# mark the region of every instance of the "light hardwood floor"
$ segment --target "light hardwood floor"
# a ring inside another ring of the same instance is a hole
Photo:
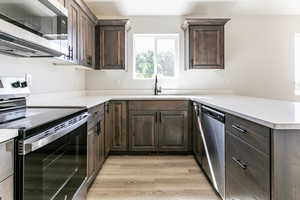
[[[87,200],[220,200],[212,189],[201,170],[192,156],[110,156],[89,191]]]

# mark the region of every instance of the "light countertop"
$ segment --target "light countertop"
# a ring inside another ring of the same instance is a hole
[[[14,129],[0,129],[0,143],[1,143],[14,138],[18,136],[18,130]]]
[[[300,102],[283,101],[250,97],[233,95],[163,95],[159,96],[149,95],[129,95],[89,96],[82,95],[78,96],[66,97],[61,98],[57,97],[53,98],[30,98],[28,102],[28,106],[69,107],[85,107],[89,108],[106,102],[110,100],[192,100],[215,108],[220,110],[255,122],[274,129],[300,129]]]

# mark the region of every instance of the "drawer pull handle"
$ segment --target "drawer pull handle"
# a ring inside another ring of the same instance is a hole
[[[245,169],[243,170],[247,169],[247,165],[242,163],[242,162],[234,157],[232,157],[232,160],[236,163],[243,169]]]
[[[249,133],[246,131],[248,130],[245,130],[239,127],[240,126],[232,125],[232,127],[240,132],[244,133],[245,134]]]

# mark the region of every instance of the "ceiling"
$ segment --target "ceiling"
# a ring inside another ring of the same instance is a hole
[[[98,17],[103,16],[136,16],[159,15],[213,15],[217,14],[236,15],[300,15],[300,0],[84,0]]]

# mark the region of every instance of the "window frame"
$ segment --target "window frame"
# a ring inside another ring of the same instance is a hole
[[[296,54],[300,52],[298,52],[296,50],[298,49],[300,51],[300,44],[298,46],[297,42],[298,44],[297,40],[300,40],[300,33],[295,33],[294,38],[294,94],[298,96],[300,95],[300,89],[297,89],[299,84],[300,84],[300,75],[297,74],[297,71],[300,72],[300,58],[297,58],[297,56],[300,56]],[[300,41],[298,42],[300,43]]]
[[[177,78],[179,69],[179,65],[180,61],[179,56],[179,48],[180,34],[178,33],[168,34],[170,33],[162,33],[160,34],[133,34],[133,79],[136,80],[154,80],[156,75],[158,75],[160,79],[173,79]],[[136,68],[136,57],[137,53],[136,48],[136,38],[140,38],[139,37],[143,38],[145,37],[154,38],[154,76],[151,78],[141,78],[137,77]],[[175,57],[174,64],[175,62],[174,69],[174,75],[173,77],[169,77],[160,75],[157,74],[157,40],[159,40],[160,39],[174,39],[175,43]]]

